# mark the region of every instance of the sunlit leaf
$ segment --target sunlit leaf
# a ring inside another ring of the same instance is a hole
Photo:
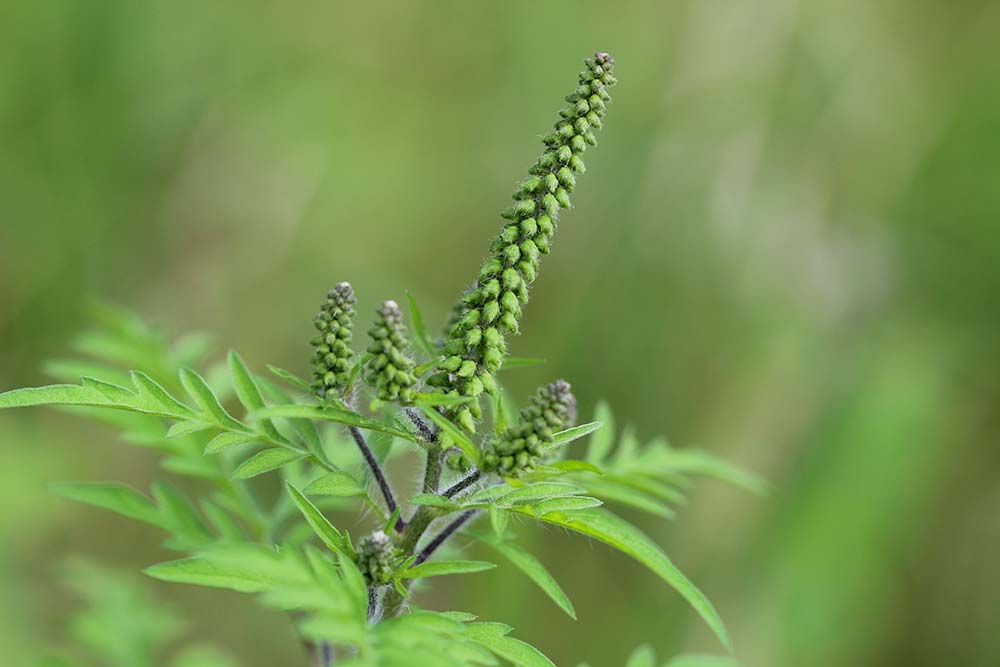
[[[482,561],[460,560],[453,561],[435,561],[422,563],[404,571],[401,576],[406,579],[415,579],[454,574],[475,573],[496,568],[496,564]]]

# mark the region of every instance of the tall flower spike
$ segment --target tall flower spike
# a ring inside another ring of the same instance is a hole
[[[488,472],[495,471],[504,476],[517,477],[531,471],[545,454],[545,445],[552,443],[554,434],[570,425],[575,419],[576,401],[569,384],[562,379],[538,389],[526,407],[521,410],[517,425],[508,428],[493,446],[493,450],[485,455],[483,469]]]
[[[496,390],[493,375],[498,371],[506,354],[506,336],[518,333],[522,306],[528,302],[528,288],[538,275],[540,256],[549,252],[559,210],[570,206],[570,193],[574,190],[577,174],[585,171],[582,155],[588,147],[596,144],[595,130],[602,127],[606,104],[610,99],[608,88],[617,82],[612,73],[614,60],[606,53],[597,53],[594,58],[585,60],[586,69],[579,74],[579,87],[565,99],[569,104],[561,110],[554,131],[543,138],[546,148],[514,195],[515,204],[501,214],[509,221],[491,246],[492,255],[481,269],[474,288],[464,294],[461,301],[462,316],[451,330],[436,375],[429,382],[448,393],[471,397]],[[470,432],[474,432],[478,411],[478,400],[450,408],[446,414]]]
[[[366,383],[375,388],[377,397],[384,401],[412,402],[417,379],[413,371],[416,363],[403,352],[409,348],[406,338],[402,312],[395,301],[390,300],[384,302],[376,312],[376,320],[369,332],[371,343],[367,351],[372,355],[366,364],[364,378]]]
[[[318,397],[322,399],[335,397],[343,393],[350,381],[351,360],[353,355],[350,345],[352,337],[352,321],[356,299],[353,289],[349,283],[341,282],[328,292],[327,299],[313,322],[320,334],[311,341],[314,348],[313,361],[314,388]]]

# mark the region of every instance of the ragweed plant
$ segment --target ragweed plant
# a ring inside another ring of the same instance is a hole
[[[569,208],[586,149],[595,145],[616,82],[612,57],[602,52],[588,60],[544,144],[544,150],[519,185],[486,262],[454,308],[444,336],[433,340],[412,297],[408,297],[412,346],[400,307],[392,300],[378,305],[363,353],[355,353],[356,299],[350,284],[341,281],[328,292],[316,318],[310,381],[270,365],[264,374],[231,351],[223,367],[211,366],[201,375],[204,347],[188,338],[174,345],[136,317],[105,308],[99,329],[83,336],[77,346],[98,359],[53,362],[48,369],[61,378],[81,381],[0,393],[1,408],[47,405],[74,406],[120,426],[128,440],[160,452],[166,473],[202,481],[204,490],[195,500],[165,481],[154,484],[147,495],[120,483],[67,483],[54,486],[57,494],[153,525],[167,534],[166,546],[184,557],[149,566],[144,572],[157,579],[255,593],[264,605],[286,611],[316,665],[459,667],[507,662],[524,667],[552,665],[540,650],[510,636],[510,626],[478,620],[469,613],[432,611],[416,606],[414,581],[440,576],[476,573],[496,566],[481,560],[441,560],[439,549],[458,534],[478,541],[524,574],[562,610],[575,619],[574,607],[551,573],[517,542],[510,519],[557,526],[603,542],[640,562],[682,595],[730,650],[730,637],[712,604],[647,535],[604,507],[606,501],[669,518],[695,476],[717,476],[756,491],[760,482],[702,453],[675,449],[660,439],[644,445],[626,428],[618,438],[610,408],[600,403],[594,419],[577,425],[576,402],[568,382],[559,379],[540,388],[519,412],[500,384],[501,369],[532,362],[508,357],[507,339],[515,334],[543,256],[551,251],[559,213]],[[401,498],[383,469],[387,459],[408,448],[423,453],[422,490]],[[361,527],[331,521],[331,512],[359,505],[371,510]],[[264,475],[280,475],[285,487],[276,500],[258,482]],[[590,436],[587,456],[567,456],[571,444]],[[486,403],[490,428],[481,428]]]

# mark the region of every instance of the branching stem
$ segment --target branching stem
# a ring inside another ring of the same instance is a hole
[[[482,473],[478,470],[474,471],[455,483],[443,492],[443,495],[450,498],[462,491],[481,479]]]
[[[463,525],[471,519],[480,510],[468,510],[463,512],[443,529],[432,541],[428,543],[418,555],[414,565],[418,565],[424,562],[448,539]]]
[[[386,503],[390,515],[395,512],[398,506],[390,485],[372,451],[359,428],[352,425],[349,429],[354,440],[366,461],[374,476]],[[406,526],[406,522],[398,516],[395,527],[397,532],[403,532]]]

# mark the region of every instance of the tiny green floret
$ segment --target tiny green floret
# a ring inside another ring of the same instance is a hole
[[[353,353],[351,346],[355,298],[354,290],[348,282],[341,282],[328,292],[327,298],[314,322],[319,334],[311,341],[314,348],[313,361],[313,387],[317,396],[321,399],[337,397],[345,391],[350,382],[350,372]]]
[[[357,564],[368,585],[385,583],[389,581],[393,572],[393,566],[396,558],[395,549],[389,537],[379,529],[362,539],[358,546],[357,553]]]
[[[417,379],[413,370],[416,363],[404,352],[409,348],[401,310],[395,301],[389,300],[383,303],[376,312],[375,323],[368,333],[371,339],[371,344],[368,349],[371,356],[366,363],[364,378],[366,383],[375,389],[377,398],[384,401],[394,401],[406,404],[412,402]]]

